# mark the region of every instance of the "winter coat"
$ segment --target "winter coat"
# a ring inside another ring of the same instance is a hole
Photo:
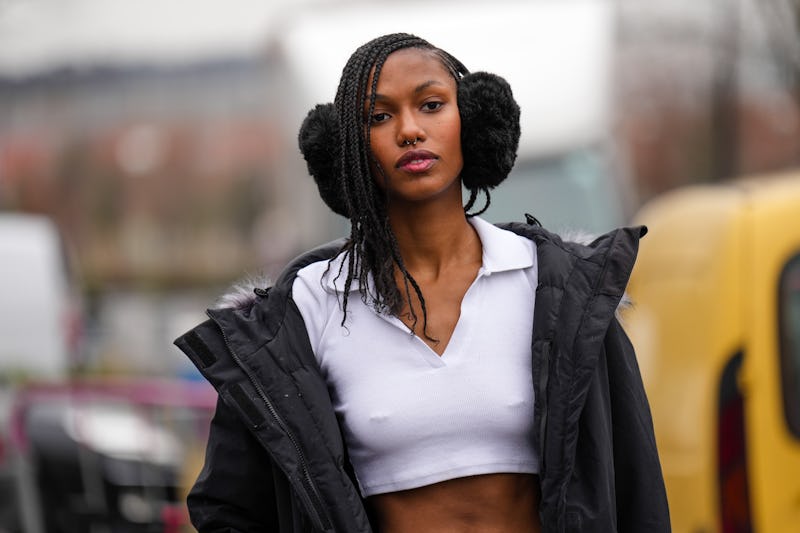
[[[536,241],[539,273],[532,344],[532,378],[535,391],[535,446],[541,462],[539,511],[544,532],[654,533],[671,531],[666,497],[649,408],[633,349],[615,314],[629,277],[644,228],[621,228],[584,245],[566,242],[536,225],[515,223],[500,226]],[[364,533],[375,531],[359,494],[334,411],[299,312],[290,295],[297,271],[310,263],[334,257],[343,242],[338,241],[308,252],[292,262],[270,289],[256,289],[253,301],[207,312],[211,318],[175,341],[220,393],[209,437],[205,465],[188,499],[192,522],[200,532],[331,532]]]

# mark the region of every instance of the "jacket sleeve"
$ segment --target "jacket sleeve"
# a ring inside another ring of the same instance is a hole
[[[644,531],[661,533],[670,531],[670,522],[666,492],[655,439],[650,409],[632,344],[618,321],[614,318],[610,326],[605,342],[613,417],[613,449],[618,531],[622,533],[634,533]]]
[[[211,425],[204,465],[195,484],[188,495],[187,501],[192,523],[200,533],[232,533],[269,532],[280,531],[275,486],[281,479],[275,479],[276,472],[266,452],[262,449],[234,411],[220,397]]]

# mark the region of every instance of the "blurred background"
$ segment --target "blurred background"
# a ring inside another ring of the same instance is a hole
[[[489,221],[524,220],[525,212],[558,231],[602,232],[622,224],[646,222],[650,228],[631,288],[637,307],[625,316],[651,400],[676,531],[796,531],[800,518],[800,419],[800,41],[798,0],[588,0],[478,1],[239,0],[223,3],[206,0],[0,0],[0,532],[189,531],[182,497],[199,468],[215,394],[170,342],[205,317],[203,312],[232,282],[247,276],[274,276],[294,254],[347,232],[347,221],[325,210],[297,148],[296,132],[312,105],[332,100],[345,59],[359,45],[382,32],[413,32],[454,54],[472,70],[487,70],[507,77],[522,108],[522,139],[515,171],[492,197]]]

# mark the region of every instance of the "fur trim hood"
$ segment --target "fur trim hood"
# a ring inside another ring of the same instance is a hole
[[[253,304],[257,296],[257,291],[265,290],[272,285],[272,279],[264,274],[259,275],[249,275],[233,284],[223,295],[219,297],[213,305],[211,309],[240,309],[245,308]]]

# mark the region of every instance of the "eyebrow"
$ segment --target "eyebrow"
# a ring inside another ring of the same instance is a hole
[[[445,86],[445,84],[437,80],[432,79],[424,82],[420,84],[415,88],[413,92],[417,94],[434,85]],[[389,100],[388,97],[379,93],[375,93],[375,101],[382,101]]]

